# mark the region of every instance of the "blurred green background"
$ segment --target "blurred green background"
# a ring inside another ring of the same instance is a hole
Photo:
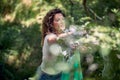
[[[34,76],[35,73],[38,66],[40,65],[41,61],[42,52],[41,51],[41,26],[42,20],[48,10],[55,8],[60,8],[65,12],[68,25],[72,24],[77,25],[79,25],[79,27],[83,27],[88,33],[90,37],[91,38],[84,38],[85,36],[82,37],[83,41],[88,41],[86,42],[88,43],[83,46],[86,47],[82,52],[87,54],[91,52],[88,51],[93,51],[92,53],[94,56],[94,62],[98,63],[98,69],[95,71],[89,76],[84,76],[84,80],[119,80],[120,78],[120,25],[120,0],[0,0],[0,79],[3,80],[26,80],[30,77]],[[96,37],[99,41],[99,45],[97,45],[97,50],[96,47],[89,41],[93,41],[95,39],[92,37]],[[84,63],[82,63],[83,69],[84,71],[86,68],[84,64]],[[96,51],[93,50],[95,49]]]

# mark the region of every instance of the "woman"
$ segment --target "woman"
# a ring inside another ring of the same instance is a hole
[[[61,48],[59,48],[59,49],[54,55],[54,52],[50,50],[51,46],[56,45],[54,46],[60,47],[57,42],[58,40],[72,34],[74,32],[70,32],[64,33],[63,32],[65,28],[65,20],[64,22],[65,18],[64,20],[65,16],[64,13],[59,9],[53,9],[49,11],[46,15],[43,20],[42,29],[42,54],[43,52],[41,67],[40,65],[42,73],[41,74],[39,80],[62,80],[60,79],[61,77],[61,71],[57,68],[56,67],[57,63],[63,60],[60,55],[61,55]]]

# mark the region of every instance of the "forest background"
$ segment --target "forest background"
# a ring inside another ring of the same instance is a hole
[[[89,36],[86,39],[85,36],[80,37],[83,41],[85,45],[82,47],[85,49],[80,49],[81,53],[85,53],[86,54],[90,53],[94,55],[94,62],[99,64],[98,65],[98,69],[92,73],[89,77],[85,77],[86,80],[119,80],[120,78],[120,25],[120,0],[0,0],[0,76],[2,80],[24,80],[29,78],[30,77],[34,76],[36,70],[39,65],[40,65],[41,61],[42,52],[41,51],[41,26],[42,20],[48,10],[55,8],[60,8],[65,12],[68,25],[70,24],[79,26],[77,27],[80,28],[84,28],[87,32]],[[93,41],[97,38],[97,39],[99,41],[99,45],[95,45],[90,42]],[[82,65],[84,65],[83,62]]]

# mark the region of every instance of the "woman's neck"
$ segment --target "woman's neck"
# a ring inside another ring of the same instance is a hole
[[[56,30],[52,32],[48,32],[45,34],[49,34],[53,33],[57,35],[57,36],[61,34],[62,32],[63,31],[58,31]]]

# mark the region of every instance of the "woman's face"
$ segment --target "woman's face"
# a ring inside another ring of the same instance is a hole
[[[53,26],[55,30],[55,31],[59,32],[64,31],[65,27],[65,23],[64,16],[60,13],[56,13],[58,14],[55,14],[53,21]]]

